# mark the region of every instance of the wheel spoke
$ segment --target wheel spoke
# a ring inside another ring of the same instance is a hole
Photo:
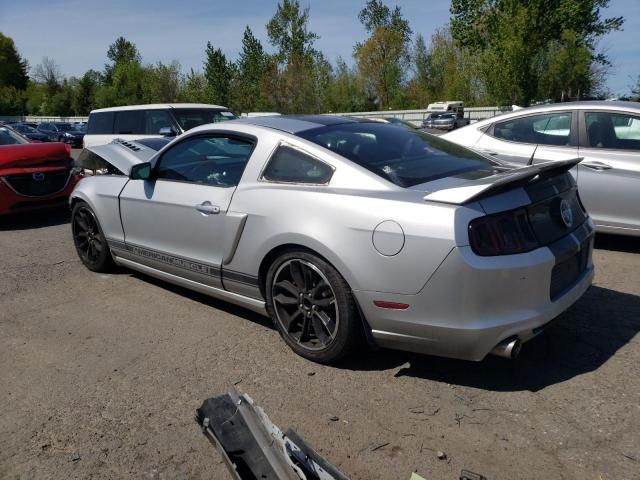
[[[299,261],[292,261],[289,265],[290,273],[294,283],[299,290],[305,289],[306,284],[304,276],[301,265]]]
[[[294,297],[288,296],[282,293],[281,293],[273,297],[274,301],[280,303],[278,304],[287,305],[294,305],[298,304],[298,298]]]
[[[318,319],[332,338],[335,334],[335,328],[336,326],[334,321],[327,313],[320,311],[316,311],[314,317]]]
[[[309,338],[311,319],[310,317],[305,315],[302,322],[302,327],[300,335],[298,341],[300,343],[307,342]]]
[[[279,282],[275,283],[275,286],[280,288],[284,290],[294,297],[297,298],[299,291],[299,289],[289,281],[288,280],[284,280]]]
[[[89,231],[88,230],[88,225],[83,217],[83,212],[79,212],[76,218],[77,225],[85,232]]]
[[[328,297],[326,298],[313,300],[314,305],[319,306],[317,307],[325,308],[331,306],[335,301],[336,300],[332,297]]]
[[[326,345],[331,338],[326,332],[322,320],[316,315],[312,316],[312,324],[313,330],[317,338],[321,343]]]
[[[102,253],[103,247],[101,242],[97,240],[94,240],[94,247],[98,254]]]
[[[281,318],[283,322],[285,329],[290,332],[292,326],[300,315],[302,313],[299,309],[290,314],[283,309],[282,308],[281,314]]]

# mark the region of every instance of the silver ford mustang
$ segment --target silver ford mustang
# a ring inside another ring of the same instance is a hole
[[[521,344],[541,332],[545,325],[579,299],[591,283],[593,226],[579,199],[574,180],[568,172],[580,159],[515,168],[434,136],[388,124],[332,116],[256,117],[198,127],[170,142],[160,139],[115,142],[84,150],[78,162],[96,173],[81,180],[71,197],[73,238],[81,261],[91,270],[104,271],[116,264],[270,315],[285,342],[297,353],[313,361],[332,362],[349,353],[363,339],[381,346],[478,361],[491,352],[507,357],[517,355]]]

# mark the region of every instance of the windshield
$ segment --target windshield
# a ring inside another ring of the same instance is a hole
[[[33,128],[27,125],[15,125],[17,126],[13,126],[14,130],[17,130],[18,132],[25,133],[34,133],[38,132]]]
[[[9,129],[4,127],[0,127],[0,145],[26,144],[30,142],[29,141],[15,132]]]
[[[65,123],[57,123],[55,124],[58,130],[63,131],[69,131],[73,130],[73,128],[71,124]]]
[[[409,187],[441,178],[452,176],[471,179],[485,176],[494,173],[494,162],[470,150],[434,136],[417,131],[377,123],[359,122],[322,127],[301,132],[299,136],[335,152],[361,166],[401,187]]]
[[[183,109],[180,108],[171,110],[182,129],[186,131],[204,124],[216,123],[231,120],[238,118],[233,113],[227,110],[205,109]]]

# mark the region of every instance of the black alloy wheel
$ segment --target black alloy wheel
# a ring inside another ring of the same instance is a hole
[[[352,294],[346,282],[332,266],[318,257],[306,252],[293,252],[282,255],[272,266],[267,276],[268,294],[268,309],[282,337],[295,352],[308,359],[323,363],[333,362],[350,352],[360,337],[358,314]]]
[[[78,202],[73,208],[71,221],[72,227],[72,233],[77,253],[84,265],[89,269],[93,271],[102,272],[110,270],[114,264],[105,237],[93,212],[87,204],[83,202]]]

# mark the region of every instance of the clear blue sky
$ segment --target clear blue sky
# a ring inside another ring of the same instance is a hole
[[[21,54],[34,66],[45,56],[53,58],[67,76],[80,75],[89,68],[102,69],[106,60],[106,49],[120,35],[134,42],[141,52],[145,62],[178,60],[186,72],[190,67],[201,68],[207,41],[220,48],[233,59],[237,57],[245,24],[249,26],[268,49],[265,24],[275,11],[277,0],[209,0],[191,1],[181,0],[0,0],[0,31],[14,39]],[[366,0],[302,0],[301,5],[311,5],[310,27],[322,37],[316,44],[333,63],[339,55],[351,64],[353,44],[367,37],[356,16]],[[601,40],[600,47],[606,51],[613,64],[608,80],[610,90],[616,94],[628,93],[632,79],[640,75],[640,0],[611,0],[610,7],[603,12],[605,16],[625,16],[624,31],[612,33]],[[414,32],[423,34],[428,42],[433,31],[447,23],[449,16],[449,0],[386,0],[388,5],[400,5]]]

